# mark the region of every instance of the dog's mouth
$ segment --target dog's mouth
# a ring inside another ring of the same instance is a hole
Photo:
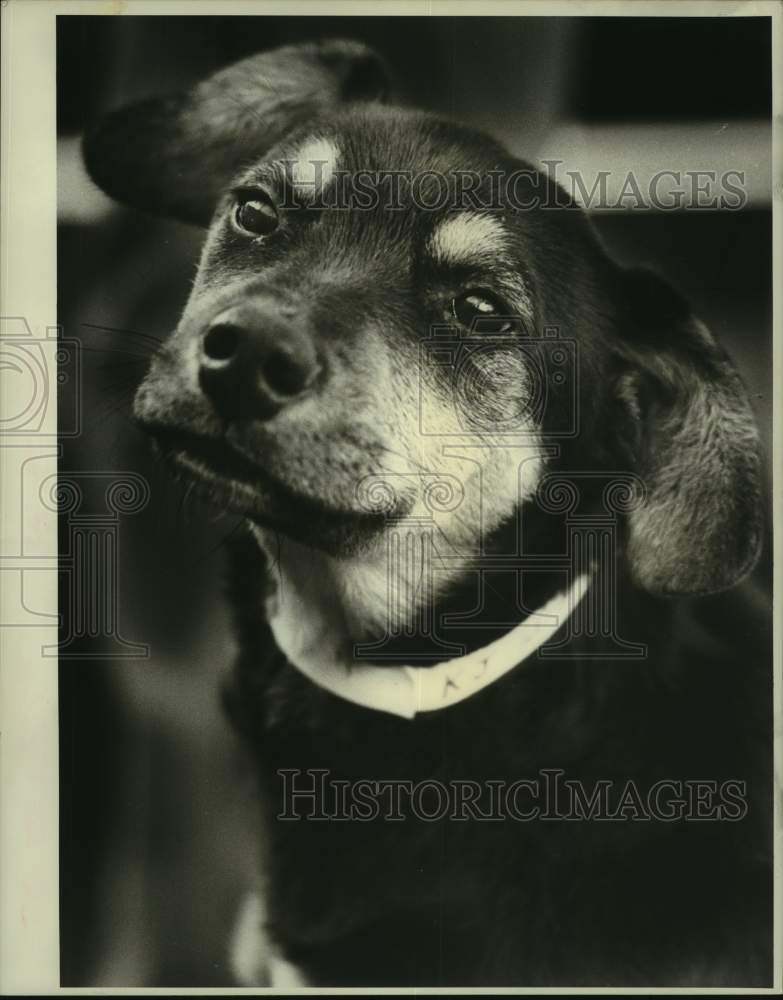
[[[193,484],[197,492],[209,503],[242,515],[255,522],[294,537],[316,530],[322,543],[353,546],[382,528],[383,519],[380,515],[343,508],[300,492],[277,476],[265,466],[245,455],[224,437],[215,438],[160,425],[147,425],[144,430],[151,435],[160,454]]]
[[[227,485],[251,490],[263,488],[265,475],[260,465],[243,455],[223,439],[215,439],[200,436],[194,433],[155,426],[145,428],[152,436],[160,452],[182,470],[211,484],[223,483]]]

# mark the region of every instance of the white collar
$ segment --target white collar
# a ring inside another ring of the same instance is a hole
[[[346,700],[361,706],[411,719],[418,713],[449,707],[471,696],[497,680],[535,653],[565,622],[586,592],[590,579],[587,573],[575,578],[568,590],[555,595],[533,615],[487,646],[463,656],[428,667],[386,667],[363,663],[339,663],[322,650],[316,655],[293,649],[290,629],[277,617],[270,617],[269,623],[278,646],[296,668],[317,685]],[[549,620],[539,625],[542,616]]]

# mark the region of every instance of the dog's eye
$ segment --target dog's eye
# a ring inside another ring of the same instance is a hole
[[[234,211],[234,222],[240,230],[258,236],[267,235],[276,229],[279,221],[277,212],[270,198],[262,192],[256,192],[250,197],[246,197],[237,204]]]
[[[504,304],[492,294],[478,290],[466,293],[454,299],[451,306],[453,315],[457,322],[472,332],[494,334],[512,333],[517,327],[515,319]]]

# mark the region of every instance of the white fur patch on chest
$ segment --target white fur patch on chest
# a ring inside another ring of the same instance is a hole
[[[283,958],[268,937],[266,929],[267,916],[263,896],[254,892],[245,897],[239,912],[230,944],[230,963],[236,981],[243,987],[265,987],[280,990],[296,990],[310,985],[300,970]]]

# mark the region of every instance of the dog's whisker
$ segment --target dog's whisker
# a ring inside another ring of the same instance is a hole
[[[120,335],[124,337],[132,337],[135,341],[139,341],[149,346],[152,350],[156,350],[162,346],[163,342],[160,338],[154,336],[137,330],[123,327],[118,327],[105,324],[100,324],[83,322],[79,325],[83,329],[88,330],[96,334],[101,334]]]

